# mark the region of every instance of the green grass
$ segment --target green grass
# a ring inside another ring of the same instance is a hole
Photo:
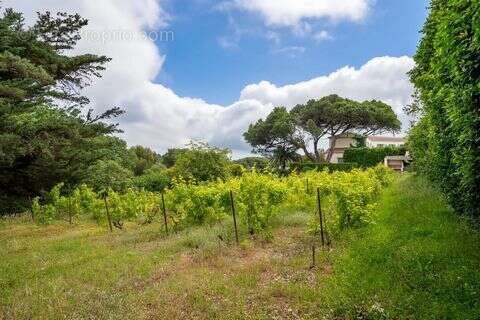
[[[317,268],[310,269],[311,255],[310,246],[312,239],[306,232],[311,213],[286,213],[272,221],[271,237],[260,236],[250,239],[242,229],[242,243],[238,247],[233,244],[230,220],[218,225],[192,228],[167,237],[160,222],[145,226],[127,225],[125,230],[110,234],[105,228],[79,221],[73,226],[60,222],[47,226],[33,226],[26,217],[5,220],[0,223],[0,319],[287,319],[479,319],[480,315],[479,233],[451,212],[436,191],[432,190],[424,181],[408,176],[400,179],[382,195],[375,224],[342,234],[330,250],[317,253]],[[226,242],[218,241],[218,235],[222,235]]]
[[[332,315],[344,318],[380,319],[480,319],[480,237],[478,231],[474,231],[467,222],[463,221],[450,210],[436,191],[432,189],[426,181],[411,176],[400,180],[384,194],[375,224],[351,234],[347,247],[335,257],[334,275],[325,282],[325,296]]]

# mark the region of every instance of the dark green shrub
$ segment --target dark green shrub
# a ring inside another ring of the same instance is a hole
[[[386,146],[388,147],[370,148],[363,147],[357,148],[350,148],[345,151],[343,158],[345,162],[350,163],[357,163],[359,166],[364,168],[369,167],[373,167],[378,164],[383,162],[385,157],[388,156],[405,155],[406,151],[406,147],[402,147]]]
[[[189,149],[183,152],[177,156],[175,165],[173,168],[176,176],[189,180],[193,180],[197,182],[208,181],[213,181],[217,179],[226,179],[228,175],[228,166],[230,162],[229,156],[231,152],[227,149],[223,149],[214,147],[202,142],[196,142],[192,141],[189,146]]]
[[[245,168],[241,165],[236,163],[232,163],[227,166],[227,171],[229,176],[233,177],[237,177],[242,176],[242,175],[245,170]]]
[[[123,167],[118,162],[111,160],[107,161],[100,160],[87,169],[86,175],[82,182],[89,186],[98,192],[110,188],[118,192],[124,191],[131,186],[133,176],[133,172]]]
[[[133,184],[136,188],[141,189],[148,191],[155,192],[159,192],[167,188],[170,183],[170,178],[167,173],[167,170],[158,165],[154,165],[149,169],[145,171],[143,175],[133,178]]]
[[[28,211],[32,203],[25,196],[0,195],[0,217],[14,214],[21,213]]]

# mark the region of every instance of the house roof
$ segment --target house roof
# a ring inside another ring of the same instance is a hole
[[[369,136],[368,135],[367,140],[371,141],[382,142],[405,142],[405,138],[401,137],[394,137],[376,136]]]

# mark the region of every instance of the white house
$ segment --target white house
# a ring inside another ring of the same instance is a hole
[[[343,155],[345,150],[353,146],[355,146],[356,142],[354,138],[355,136],[351,134],[343,134],[345,135],[340,135],[335,138],[335,142],[333,147],[333,145],[332,138],[329,138],[329,142],[330,148],[333,148],[333,152],[330,161],[330,163],[339,163],[343,162]],[[328,154],[329,150],[328,151],[327,149],[326,154]]]
[[[343,162],[344,151],[349,148],[356,145],[355,135],[351,134],[346,134],[335,137],[335,144],[333,147],[333,153],[331,158],[330,163],[339,163]],[[370,148],[390,146],[401,146],[405,144],[405,139],[400,137],[373,136],[367,136],[366,139],[366,146]],[[330,146],[332,146],[332,140],[330,137]]]
[[[403,146],[405,143],[405,139],[401,137],[395,137],[375,136],[368,136],[366,139],[366,143],[367,147],[373,148],[376,147],[397,146]]]

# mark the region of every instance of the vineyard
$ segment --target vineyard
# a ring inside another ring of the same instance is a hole
[[[368,1],[263,1],[259,0],[181,1],[129,0],[30,1],[0,0],[0,320],[15,319],[229,319],[351,320],[356,319],[480,319],[480,130],[480,0]]]
[[[239,177],[221,181],[196,184],[179,179],[173,180],[172,187],[161,193],[149,192],[142,190],[129,189],[124,193],[119,193],[112,190],[96,193],[87,186],[81,186],[68,195],[61,195],[63,185],[59,184],[51,190],[46,198],[48,202],[41,205],[38,198],[34,199],[32,210],[32,217],[37,223],[46,224],[59,219],[65,219],[71,223],[77,219],[91,219],[102,225],[123,229],[124,222],[135,222],[141,224],[150,224],[156,219],[164,222],[166,231],[170,228],[175,232],[191,225],[212,224],[219,222],[232,215],[232,207],[239,218],[239,222],[252,234],[269,230],[269,218],[283,211],[295,211],[316,212],[319,201],[330,232],[337,233],[346,228],[367,223],[371,220],[377,198],[382,188],[390,182],[393,174],[381,165],[371,169],[346,172],[313,171],[281,177],[270,173],[260,173],[254,170],[245,172]],[[313,215],[309,230],[316,231],[319,225],[317,215]]]
[[[267,174],[246,171],[241,177],[222,182],[193,185],[180,182],[163,194],[168,219],[169,233],[165,234],[161,194],[131,190],[123,194],[110,191],[106,198],[85,187],[74,190],[69,197],[60,195],[61,186],[51,191],[49,203],[34,205],[35,225],[29,215],[0,219],[0,318],[11,319],[356,319],[476,319],[480,313],[478,294],[480,287],[478,233],[449,209],[441,195],[426,182],[409,175],[397,176],[378,166],[370,170],[345,173],[312,172],[280,178]],[[320,192],[327,233],[332,241],[328,249],[316,250],[316,265],[311,264],[313,243],[319,243],[320,237],[311,233],[317,229],[316,187]],[[240,245],[234,245],[234,228],[231,214],[230,189],[238,218]],[[109,233],[105,199],[116,227],[117,232]],[[269,197],[274,205],[266,203]]]

